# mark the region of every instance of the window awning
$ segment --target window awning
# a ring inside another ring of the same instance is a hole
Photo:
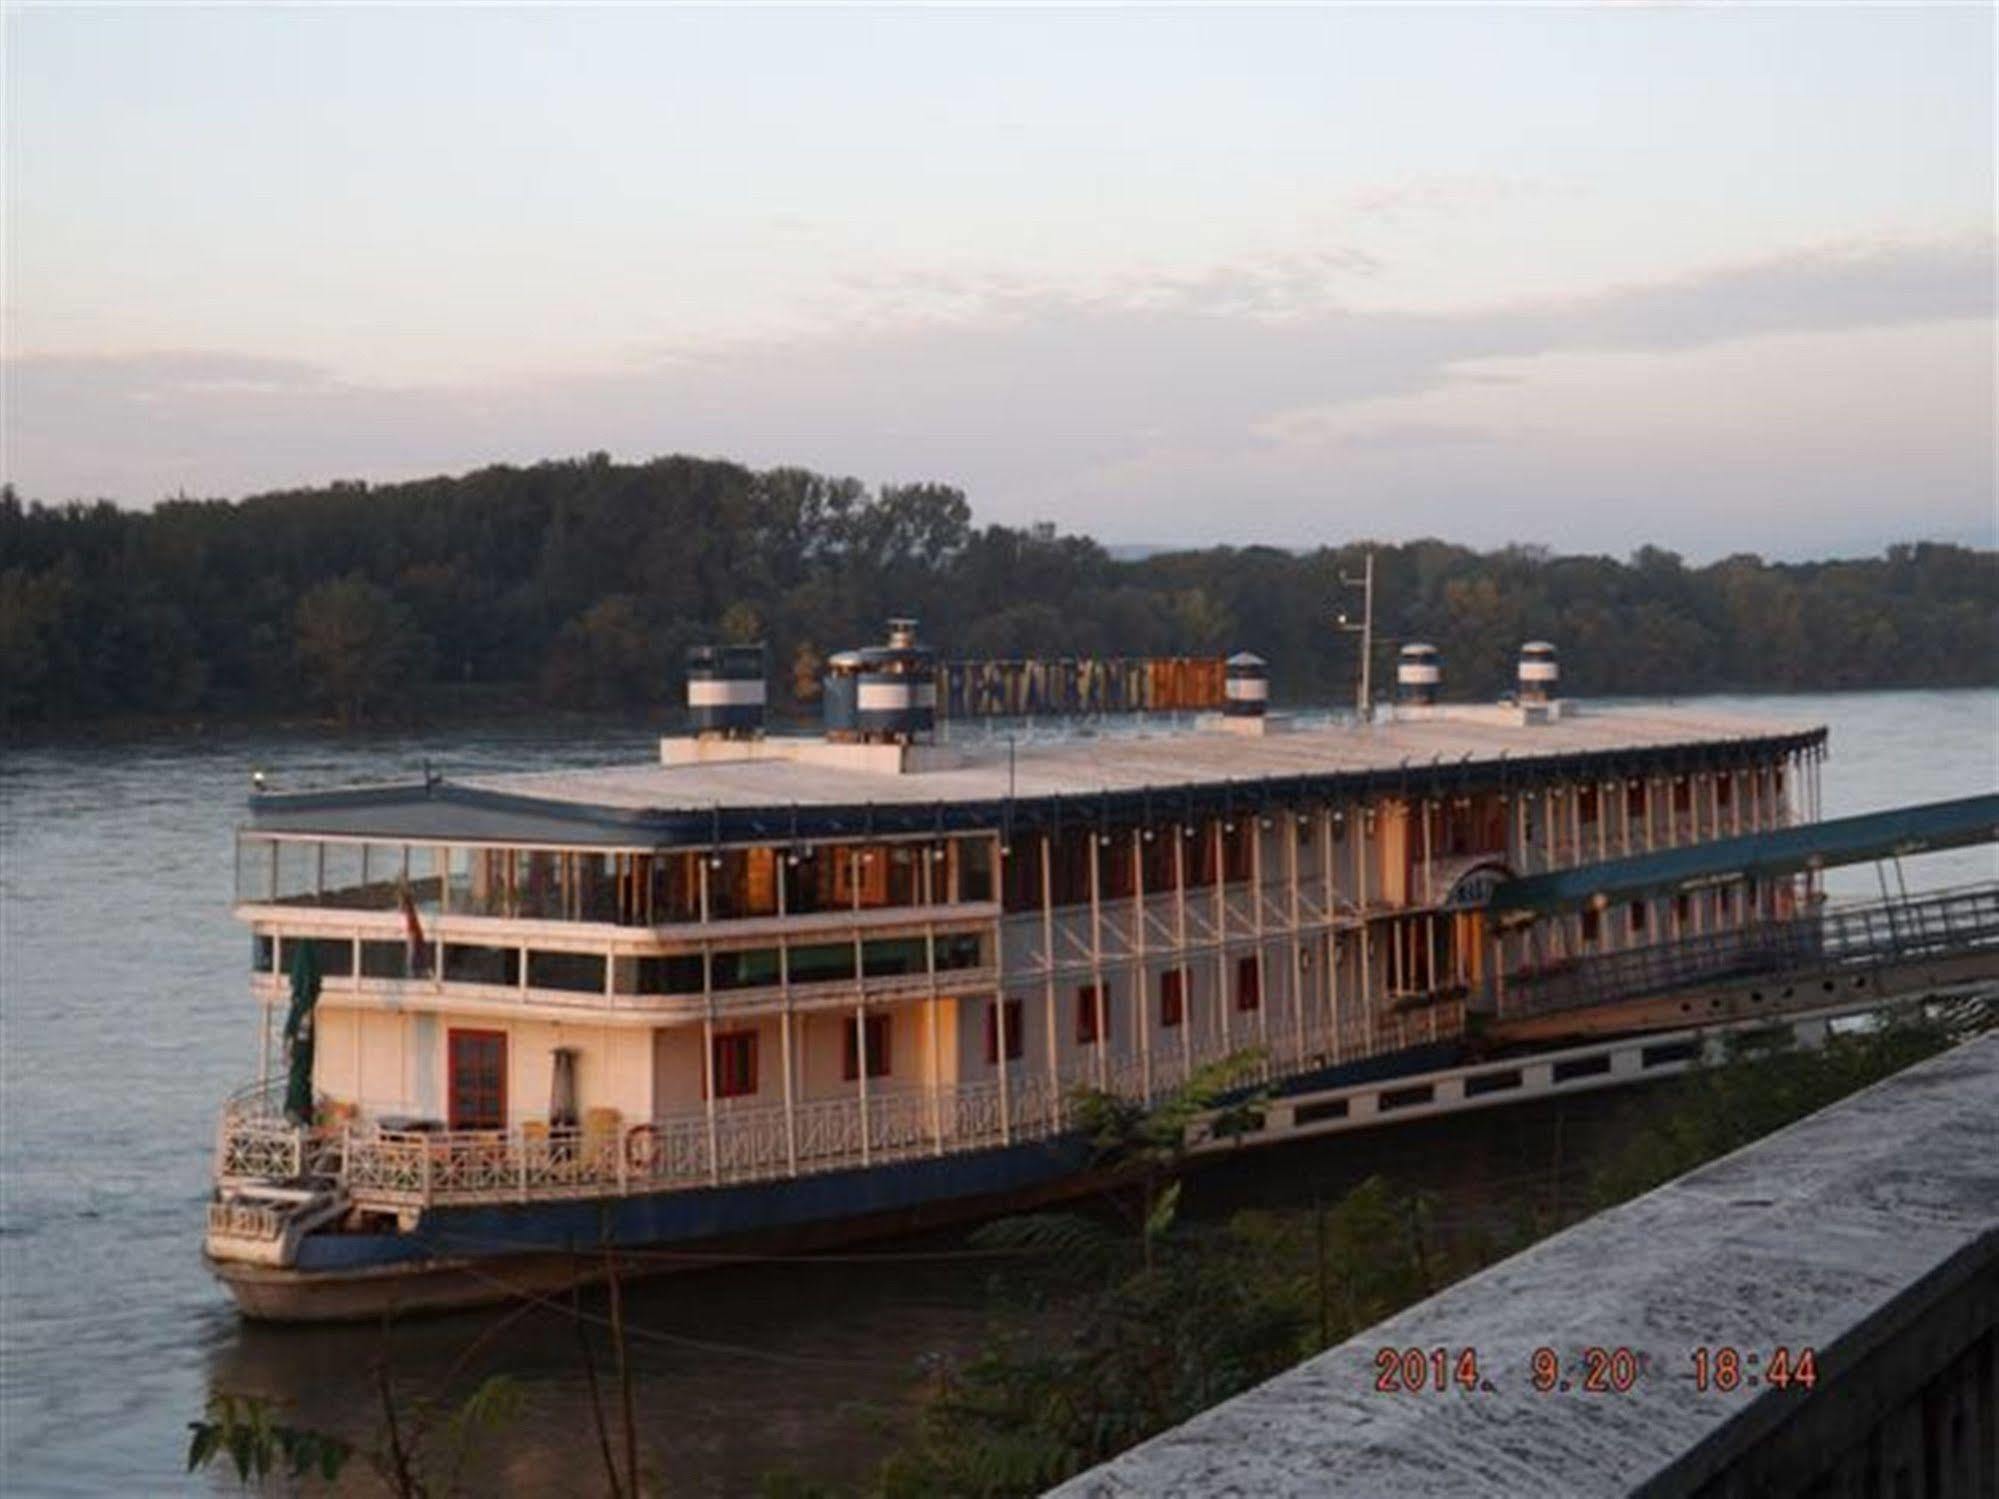
[[[1999,793],[1909,806],[1728,838],[1510,880],[1493,892],[1488,908],[1500,922],[1521,922],[1542,914],[1750,878],[1776,878],[1802,871],[1967,846],[1999,839]]]

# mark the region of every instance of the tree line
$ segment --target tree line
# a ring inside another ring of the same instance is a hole
[[[941,483],[881,484],[680,456],[627,465],[599,455],[375,487],[353,481],[232,501],[176,498],[139,512],[105,502],[46,505],[0,490],[0,715],[12,730],[57,729],[113,720],[331,715],[349,723],[568,708],[673,710],[686,646],[711,640],[768,642],[778,708],[809,706],[825,654],[878,639],[887,614],[919,615],[927,638],[952,657],[1191,654],[1251,649],[1268,658],[1277,698],[1315,703],[1349,698],[1357,645],[1332,622],[1359,602],[1344,582],[1374,550],[1379,648],[1375,680],[1387,688],[1397,643],[1428,639],[1443,652],[1447,696],[1488,698],[1508,689],[1519,642],[1540,636],[1561,646],[1566,690],[1578,695],[1976,685],[1999,679],[1999,552],[1932,543],[1900,544],[1871,559],[1776,564],[1745,553],[1699,567],[1649,545],[1622,560],[1517,546],[1487,553],[1437,540],[1317,548],[1219,547],[1120,560],[1087,536],[975,523],[964,493]]]

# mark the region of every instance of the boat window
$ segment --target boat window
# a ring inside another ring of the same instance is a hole
[[[595,923],[615,923],[618,918],[618,889],[612,854],[592,852],[579,852],[569,856],[573,867],[573,879],[568,913],[572,919]]]
[[[364,885],[363,846],[355,843],[327,842],[320,845],[322,853],[319,905],[342,908],[366,908],[366,903],[361,894]]]
[[[442,909],[443,889],[443,859],[441,850],[430,845],[410,846],[407,852],[406,878],[411,898],[420,914],[427,916],[435,915]]]
[[[1185,969],[1175,968],[1164,971],[1161,975],[1160,990],[1160,1027],[1169,1029],[1178,1027],[1184,1022],[1185,1002]]]
[[[940,970],[979,967],[984,961],[984,942],[977,932],[949,935],[936,938],[936,965]]]
[[[1235,999],[1235,1008],[1239,1011],[1254,1011],[1261,1007],[1261,970],[1258,958],[1251,955],[1238,958],[1237,965]]]
[[[779,957],[775,947],[712,954],[713,986],[718,990],[770,986],[779,983]]]
[[[961,902],[985,902],[993,899],[993,844],[986,836],[955,840],[957,875],[956,899]]]
[[[360,971],[363,977],[381,979],[404,979],[412,976],[410,964],[410,947],[406,941],[365,941],[361,942]]]
[[[883,977],[927,972],[926,944],[920,937],[866,942],[863,949],[863,971],[867,977]]]
[[[718,1033],[712,1039],[712,1071],[715,1082],[715,1093],[718,1099],[752,1095],[757,1092],[757,1034],[753,1029]]]
[[[702,956],[697,953],[652,957],[620,957],[615,960],[613,976],[618,993],[647,995],[698,994],[702,989]]]
[[[851,980],[854,974],[854,948],[851,942],[795,947],[789,950],[790,979],[794,983],[803,984]]]
[[[517,913],[523,919],[560,920],[564,918],[564,887],[565,883],[564,856],[557,852],[545,850],[526,850],[517,852],[518,867],[516,899]]]
[[[298,945],[307,941],[313,946],[318,968],[323,977],[351,977],[354,971],[353,943],[345,938],[309,938],[285,937],[280,944],[280,967],[282,972],[289,973]]]
[[[505,918],[512,912],[511,890],[513,881],[512,850],[484,847],[453,847],[448,854],[448,910],[455,914]]]
[[[320,886],[320,865],[323,847],[320,843],[277,839],[275,902],[281,904],[318,905]]]
[[[444,947],[443,976],[447,981],[516,987],[519,982],[519,948],[450,943]]]
[[[1008,851],[1003,858],[1003,906],[1008,913],[1038,910],[1042,903],[1041,861],[1043,839],[1040,833],[1026,832],[1012,834]]]
[[[1108,997],[1101,985],[1092,984],[1079,987],[1076,992],[1075,1019],[1075,1041],[1078,1046],[1091,1046],[1099,1043],[1109,1019]]]
[[[778,912],[777,878],[779,861],[777,851],[769,846],[723,850],[718,867],[713,856],[709,862],[709,913],[711,919],[719,920],[771,916]]]
[[[605,957],[600,954],[531,950],[528,954],[528,987],[594,994],[602,994],[605,990]]]
[[[275,895],[276,853],[278,846],[275,840],[240,834],[237,840],[236,859],[236,900],[240,903],[268,903]]]
[[[1103,900],[1130,899],[1134,889],[1134,854],[1131,835],[1128,829],[1111,829],[1098,835],[1099,893]]]
[[[698,855],[690,850],[658,854],[652,861],[651,878],[651,920],[653,924],[696,923],[700,918]]]
[[[865,1022],[866,1073],[869,1078],[888,1077],[892,1071],[890,1016],[882,1015],[867,1016]],[[849,1017],[844,1024],[843,1081],[858,1081],[860,1074],[860,1054],[862,1034],[854,1018]]]
[[[1022,1025],[1023,1007],[1021,1000],[1004,1000],[1005,1053],[1008,1060],[1019,1060],[1024,1054],[1024,1041]],[[985,1007],[984,1028],[984,1055],[987,1066],[996,1065],[999,1058],[999,1027],[1001,1016],[1000,1002],[989,1001]]]

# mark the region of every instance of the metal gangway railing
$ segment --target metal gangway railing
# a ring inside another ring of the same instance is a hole
[[[1983,950],[1999,951],[1999,881],[1851,906],[1828,906],[1792,917],[1606,953],[1584,955],[1528,971],[1508,973],[1487,998],[1502,1018],[1521,1018],[1646,998],[1704,985],[1827,970],[1872,968],[1924,959],[1956,958]]]

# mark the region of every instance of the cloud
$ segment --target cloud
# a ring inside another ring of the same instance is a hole
[[[663,350],[639,369],[511,383],[396,388],[346,381],[296,361],[204,352],[17,359],[7,365],[7,471],[24,493],[42,498],[103,493],[140,503],[177,490],[224,494],[350,477],[383,479],[603,448],[628,458],[681,450],[888,478],[937,477],[965,485],[983,516],[1018,521],[1041,515],[1125,540],[1302,539],[1327,522],[1322,495],[1346,474],[1312,466],[1391,457],[1404,475],[1434,474],[1437,506],[1424,528],[1469,536],[1490,519],[1490,496],[1453,515],[1447,502],[1466,485],[1465,455],[1502,444],[1533,449],[1513,466],[1529,484],[1579,446],[1558,409],[1534,410],[1533,360],[1584,353],[1708,358],[1729,345],[1816,335],[1821,362],[1854,357],[1839,340],[1875,328],[1918,328],[1992,317],[1993,244],[1983,240],[1829,247],[1576,298],[1443,313],[1344,308],[1336,296],[1343,277],[1369,274],[1367,261],[1343,249],[1089,291],[939,274],[904,286],[904,316],[851,323],[826,335]],[[1517,382],[1505,425],[1484,425],[1425,403]],[[1900,430],[1912,392],[1893,388],[1847,418],[1859,433]],[[1824,484],[1793,433],[1755,461]],[[1969,417],[1938,471],[1977,474],[1961,448],[1991,441]],[[1990,402],[1990,359],[1957,369],[1972,408]],[[1669,444],[1629,458],[1670,475],[1678,458]],[[899,288],[862,281],[856,296],[892,298]],[[1698,410],[1674,441],[1698,445]],[[1253,507],[1227,498],[1253,476]],[[1643,382],[1625,384],[1625,399],[1644,405]],[[1694,552],[1700,537],[1660,536]]]

